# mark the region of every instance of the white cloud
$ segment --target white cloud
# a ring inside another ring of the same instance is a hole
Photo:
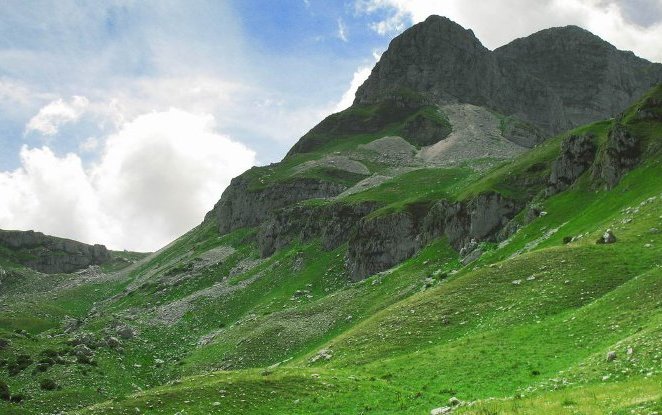
[[[337,34],[338,38],[344,42],[348,42],[348,38],[347,29],[342,19],[338,18],[337,22],[338,28]]]
[[[35,131],[47,136],[52,136],[58,133],[59,128],[64,124],[77,121],[86,110],[89,104],[89,100],[85,97],[81,96],[73,96],[68,103],[61,98],[51,102],[39,110],[37,114],[29,120],[24,131],[27,133]]]
[[[0,228],[34,229],[91,243],[104,243],[115,249],[155,250],[200,222],[204,214],[211,208],[231,179],[255,163],[255,153],[245,146],[215,132],[215,119],[210,115],[201,115],[174,109],[144,114],[122,125],[119,131],[107,138],[100,161],[86,169],[78,155],[70,154],[60,157],[47,147],[31,148],[24,146],[21,152],[21,167],[11,172],[0,173]]]
[[[662,61],[662,50],[659,46],[659,41],[662,37],[662,22],[653,23],[649,22],[645,25],[638,24],[631,19],[625,0],[541,0],[533,7],[529,0],[498,0],[487,2],[481,2],[478,8],[476,2],[461,0],[432,1],[428,0],[356,0],[355,7],[357,12],[370,15],[386,11],[388,15],[373,22],[370,26],[380,34],[387,35],[395,34],[410,24],[420,22],[432,14],[443,15],[474,31],[479,39],[489,48],[499,47],[515,39],[549,27],[573,24],[583,27],[613,44],[621,49],[634,51],[638,55],[657,62]],[[652,0],[658,5],[662,3],[658,0]]]

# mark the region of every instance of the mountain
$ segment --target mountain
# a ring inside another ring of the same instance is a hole
[[[0,250],[0,412],[10,414],[248,413],[275,414],[404,413],[408,414],[577,413],[651,414],[662,411],[662,282],[660,271],[662,230],[662,83],[626,100],[623,78],[649,63],[618,51],[578,28],[549,29],[492,52],[482,47],[472,34],[446,19],[433,16],[395,39],[348,110],[329,116],[304,136],[280,163],[254,168],[234,179],[200,225],[152,255],[110,252],[111,261],[72,273],[45,274],[22,263],[15,251]],[[567,72],[583,75],[576,59],[593,72],[606,74],[601,84],[566,86],[561,74],[545,74],[534,50],[581,52],[586,41],[596,56],[559,60]],[[496,106],[511,94],[524,100],[537,87],[541,93],[535,119]],[[545,122],[573,123],[600,110],[600,118],[551,137]],[[620,82],[598,62],[617,61],[623,57]],[[596,98],[594,107],[577,104],[588,96]],[[501,78],[502,98],[490,89]],[[415,74],[406,79],[395,76],[401,69]],[[637,89],[649,81],[635,77]],[[467,65],[486,71],[476,76]]]
[[[424,93],[437,103],[457,101],[487,107],[507,115],[514,115],[541,128],[548,133],[555,134],[596,120],[615,116],[662,79],[662,64],[649,62],[636,56],[631,52],[619,51],[614,46],[585,30],[575,26],[548,29],[514,41],[492,52],[484,47],[472,32],[443,17],[431,16],[426,21],[412,27],[393,40],[365,83],[360,87],[356,95],[355,104],[378,102],[395,90],[405,88]]]

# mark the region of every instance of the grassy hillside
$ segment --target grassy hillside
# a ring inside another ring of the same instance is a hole
[[[430,204],[440,199],[464,201],[491,190],[527,206],[511,223],[520,228],[502,242],[482,242],[485,254],[465,267],[444,237],[430,242],[414,256],[391,269],[351,284],[345,267],[347,244],[326,251],[318,238],[296,240],[267,258],[260,257],[256,229],[240,229],[223,236],[212,218],[160,251],[125,267],[117,261],[96,273],[42,275],[0,258],[0,393],[5,382],[15,402],[0,401],[0,413],[153,414],[249,413],[254,414],[385,414],[392,413],[425,414],[457,397],[462,403],[453,414],[599,414],[651,414],[662,410],[662,180],[662,120],[657,118],[662,86],[627,111],[621,121],[642,141],[642,160],[612,189],[605,188],[590,168],[571,187],[549,198],[544,194],[552,163],[559,155],[561,143],[570,135],[591,133],[601,155],[615,119],[592,124],[550,140],[510,162],[482,172],[468,167],[414,169],[366,190],[330,200],[304,202],[314,204],[375,202],[379,208],[372,215],[389,214],[412,205]],[[595,244],[607,228],[615,232],[616,244]],[[269,179],[286,179],[291,175],[280,165]],[[291,154],[283,164],[295,169],[298,158],[310,155]],[[527,215],[533,207],[545,215]]]

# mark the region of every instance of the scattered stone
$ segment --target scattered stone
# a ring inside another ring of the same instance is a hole
[[[611,244],[616,243],[617,239],[611,229],[609,229],[595,242],[598,244]]]
[[[76,334],[72,339],[68,341],[74,346],[79,345],[84,345],[90,348],[95,348],[98,343],[95,335],[91,333],[86,332]]]
[[[82,325],[82,321],[79,319],[74,318],[70,317],[65,317],[65,318],[62,324],[63,331],[66,333],[70,333],[76,330]]]
[[[291,299],[296,299],[304,297],[308,297],[312,293],[308,290],[296,290],[292,296]]]
[[[121,325],[117,327],[116,331],[119,337],[120,337],[127,340],[136,337],[137,333],[135,329],[128,325]]]
[[[614,361],[617,357],[617,353],[614,351],[609,351],[607,355],[607,361],[610,362]]]
[[[333,356],[333,351],[330,349],[322,349],[314,356],[310,359],[310,363],[314,363],[320,360],[330,360]]]
[[[94,353],[89,347],[84,344],[80,344],[76,346],[75,346],[73,350],[73,354],[78,357],[85,356],[85,357],[89,357],[93,355]]]
[[[452,412],[453,408],[451,407],[441,407],[431,410],[430,415],[439,415],[448,414]]]
[[[523,282],[522,281],[521,279],[516,279],[518,280],[513,280],[511,283],[514,285],[519,285]]]
[[[462,404],[462,401],[455,397],[451,397],[449,400],[449,405],[452,407],[454,407],[458,406]]]
[[[115,349],[121,347],[122,343],[121,342],[118,338],[113,336],[110,336],[106,338],[106,343],[108,347]]]

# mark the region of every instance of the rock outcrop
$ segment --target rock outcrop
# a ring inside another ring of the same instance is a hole
[[[387,269],[413,256],[422,246],[422,239],[420,235],[421,217],[414,211],[404,211],[393,214],[364,219],[359,224],[349,241],[347,256],[347,269],[352,280],[357,281],[373,274]]]
[[[495,241],[500,230],[522,209],[521,205],[495,192],[488,192],[480,195],[466,202],[450,202],[442,199],[431,206],[421,205],[412,206],[401,212],[361,220],[349,241],[347,257],[347,268],[351,278],[357,280],[387,269],[409,258],[418,252],[427,242],[443,236],[448,238],[450,244],[459,251],[467,245],[479,241]]]
[[[333,197],[343,192],[347,187],[340,184],[309,178],[295,178],[282,182],[275,183],[268,186],[255,189],[251,189],[251,181],[247,174],[242,175],[234,178],[229,186],[223,193],[221,198],[214,208],[207,215],[213,215],[218,219],[220,233],[225,234],[239,228],[257,226],[268,219],[275,210],[291,205],[302,200]]]
[[[373,211],[376,207],[376,203],[367,202],[356,204],[332,203],[320,206],[310,205],[297,205],[279,210],[260,226],[257,237],[257,242],[262,256],[265,257],[296,240],[306,241],[319,236],[323,249],[332,250],[345,243],[361,219]]]
[[[484,47],[472,32],[444,17],[430,16],[427,20],[410,28],[393,40],[365,83],[358,89],[354,104],[377,103],[394,90],[404,87],[425,94],[437,103],[460,102],[487,107],[508,115],[514,115],[552,134],[593,121],[616,115],[662,79],[662,65],[639,58],[630,52],[621,51],[589,32],[574,26],[547,29],[492,51]]]
[[[87,267],[91,265],[100,265],[111,260],[110,253],[104,245],[90,245],[67,239],[59,238],[32,231],[8,231],[0,230],[0,246],[5,248],[10,258],[16,262],[44,273],[70,273]]]
[[[639,162],[642,152],[639,139],[631,134],[621,123],[616,122],[609,133],[606,145],[599,168],[595,170],[595,174],[606,183],[608,188],[612,188],[617,185],[623,175],[636,166]]]
[[[596,146],[594,142],[594,137],[590,135],[583,135],[581,136],[573,135],[562,142],[560,155],[553,163],[551,167],[551,172],[549,180],[549,188],[546,190],[548,195],[554,194],[564,190],[577,180],[594,162],[596,153]]]

